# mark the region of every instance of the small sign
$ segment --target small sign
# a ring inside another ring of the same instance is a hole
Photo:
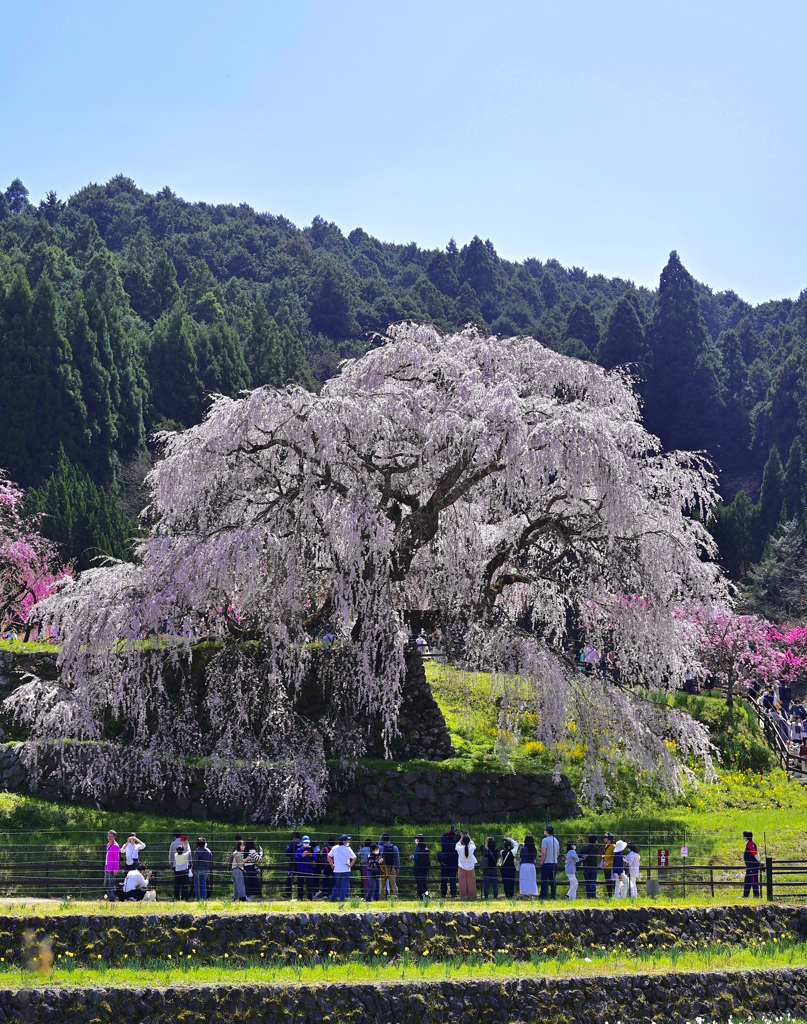
[[[659,867],[665,867],[669,865],[669,851],[666,849],[658,849],[657,854],[657,862]]]
[[[682,845],[681,850],[681,857],[685,859],[688,855],[688,848],[686,845]]]

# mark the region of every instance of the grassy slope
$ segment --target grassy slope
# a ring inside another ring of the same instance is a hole
[[[719,699],[677,700],[710,726],[716,743],[736,766],[723,769],[719,783],[693,790],[683,800],[672,802],[640,784],[626,770],[615,780],[617,799],[610,811],[587,809],[582,819],[557,826],[563,835],[584,836],[590,829],[600,833],[607,828],[624,837],[666,846],[672,851],[685,840],[690,850],[690,862],[737,863],[742,828],[752,828],[774,856],[803,855],[807,820],[807,790],[775,770],[760,774],[746,770],[746,766],[764,767],[766,755],[754,722],[749,720],[741,704],[731,713]],[[0,853],[9,842],[49,843],[55,851],[79,848],[92,856],[97,846],[97,837],[113,826],[120,832],[133,828],[161,843],[178,823],[170,818],[138,812],[123,816],[76,805],[53,804],[14,794],[0,793]],[[414,762],[419,767],[468,771],[501,767],[493,752],[496,735],[496,693],[491,678],[485,674],[457,673],[430,662],[426,667],[435,696],[442,709],[459,756],[453,761],[431,766],[428,762]],[[554,765],[550,754],[530,739],[528,721],[513,739],[512,765],[519,771],[547,771]],[[510,832],[541,831],[545,821],[539,820],[474,828],[474,836],[486,832],[497,837]],[[230,837],[237,829],[235,825],[213,822],[187,825],[190,834],[203,832]],[[263,843],[287,841],[287,829],[250,828]],[[396,826],[393,832],[408,844],[419,829],[415,826]],[[574,781],[579,772],[573,749],[563,765]],[[374,835],[394,823],[382,821],[360,829],[361,834]],[[423,823],[424,830],[435,836],[446,829],[449,823]],[[314,830],[318,836],[329,836],[334,829],[328,823]]]

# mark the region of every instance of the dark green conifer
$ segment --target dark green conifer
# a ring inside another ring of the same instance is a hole
[[[775,531],[782,514],[785,494],[784,489],[784,472],[778,448],[773,444],[763,471],[763,476],[758,507],[758,528],[757,539],[758,547],[760,554],[769,536]]]
[[[672,252],[661,276],[655,311],[647,332],[651,361],[648,374],[646,416],[649,429],[660,437],[665,448],[695,450],[706,448],[719,457],[723,433],[722,417],[723,403],[717,372],[718,358],[699,308],[693,279],[681,262],[676,252]]]
[[[603,366],[609,369],[617,365],[638,364],[641,372],[646,370],[647,351],[643,328],[633,302],[624,295],[617,302],[609,318],[606,330],[597,350],[597,361]]]

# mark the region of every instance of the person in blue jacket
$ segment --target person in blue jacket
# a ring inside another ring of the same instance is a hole
[[[300,845],[297,849],[295,855],[295,873],[297,881],[297,898],[301,901],[304,897],[304,892],[309,900],[314,899],[314,856],[309,837],[303,836]]]

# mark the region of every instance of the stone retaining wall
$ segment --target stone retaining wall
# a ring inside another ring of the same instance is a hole
[[[807,998],[807,968],[731,972],[647,974],[577,978],[527,978],[498,980],[419,982],[390,984],[256,985],[181,988],[33,989],[0,992],[0,1022],[45,1022],[68,1021],[78,1024],[136,1020],[141,1024],[163,1024],[167,1021],[198,1024],[254,1022],[264,1024],[328,1024],[347,1021],[357,1024],[444,1024],[448,1020],[498,1024],[557,1024],[575,1021],[603,1024],[610,1021],[682,1024],[699,1016],[725,1020],[741,1011],[760,1013],[798,1011],[801,1015]]]
[[[528,959],[531,951],[579,951],[595,946],[637,948],[687,947],[703,940],[745,945],[756,939],[772,938],[783,933],[792,938],[807,939],[807,909],[770,904],[680,909],[650,907],[605,909],[454,912],[429,908],[418,911],[215,915],[165,914],[29,917],[0,917],[0,954],[7,961],[26,962],[44,940],[56,955],[70,953],[78,959],[116,964],[133,957],[164,959],[192,953],[195,963],[221,958],[227,953],[230,961],[261,956],[291,961],[357,953],[392,957],[408,948],[412,954],[427,951],[434,957],[451,957],[459,953],[508,951],[518,959]]]
[[[376,769],[360,766],[355,776],[346,780],[341,773],[332,773],[326,810],[322,818],[352,826],[384,820],[391,823],[459,822],[463,823],[547,820],[579,816],[581,811],[568,778],[562,774],[557,782],[549,775],[410,770],[402,771],[395,767]],[[182,796],[170,789],[172,775],[165,771],[165,789],[137,799],[128,792],[125,778],[118,787],[105,793],[95,792],[91,798],[54,773],[49,764],[57,764],[58,752],[40,756],[40,774],[34,779],[21,759],[21,744],[0,744],[0,789],[30,794],[49,800],[68,800],[118,812],[141,810],[183,818],[244,822],[251,817],[249,806],[232,802],[225,804],[210,798],[206,793],[203,767],[188,768],[184,776],[189,788]]]

